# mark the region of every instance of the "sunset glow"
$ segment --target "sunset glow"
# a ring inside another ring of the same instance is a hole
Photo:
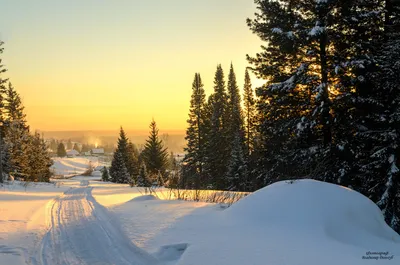
[[[101,130],[118,129],[121,124],[128,130],[146,130],[153,116],[161,129],[185,131],[194,72],[200,72],[208,96],[212,92],[216,64],[222,63],[227,81],[228,66],[233,62],[239,86],[242,90],[245,69],[247,65],[246,54],[256,54],[262,42],[247,28],[246,21],[256,10],[252,1],[232,0],[213,1],[209,0],[197,2],[179,0],[169,1],[81,1],[75,0],[66,2],[2,0],[0,12],[0,37],[5,43],[4,47],[3,62],[8,70],[6,75],[21,94],[31,128],[43,130]],[[252,76],[253,86],[262,84]]]

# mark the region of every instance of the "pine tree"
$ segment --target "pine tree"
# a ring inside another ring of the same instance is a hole
[[[138,187],[151,187],[151,183],[149,178],[146,166],[144,162],[143,162],[140,167],[137,184]]]
[[[166,148],[164,148],[163,143],[159,138],[158,134],[159,130],[157,129],[156,122],[153,120],[150,124],[150,134],[145,144],[144,148],[142,152],[142,156],[143,160],[146,165],[147,170],[150,175],[150,178],[156,180],[164,175],[168,165],[168,153]]]
[[[257,117],[256,106],[256,100],[255,100],[249,73],[247,68],[245,74],[243,98],[244,104],[244,124],[246,137],[246,149],[247,157],[249,157],[254,150],[256,134],[256,127],[257,123],[256,121]]]
[[[0,56],[0,127],[0,150],[1,154],[0,165],[1,168],[0,173],[1,171],[0,178],[0,183],[4,182],[3,181],[3,177],[5,169],[8,165],[8,161],[6,158],[6,152],[3,151],[7,150],[8,151],[3,140],[5,136],[4,121],[4,112],[3,114],[4,106],[4,93],[6,89],[5,83],[6,84],[8,80],[3,78],[2,74],[6,72],[6,70],[2,64],[2,60]],[[0,43],[0,55],[3,53],[4,49],[2,46],[4,44],[1,40]]]
[[[226,120],[227,98],[223,70],[221,65],[218,65],[215,75],[214,82],[214,92],[209,101],[211,103],[208,107],[210,108],[209,126],[206,146],[205,159],[206,163],[203,169],[207,179],[209,179],[209,186],[215,189],[224,189],[227,185],[225,177],[227,169],[227,165],[230,155],[230,150],[228,141],[225,135],[226,134],[229,121]]]
[[[29,144],[26,153],[28,161],[27,166],[22,169],[23,174],[26,176],[25,179],[26,181],[43,182],[49,182],[51,175],[50,168],[53,163],[47,151],[47,148],[44,141],[41,137],[39,133],[35,133],[34,135],[30,135],[29,140]]]
[[[205,150],[205,138],[204,123],[205,115],[204,111],[205,103],[205,93],[203,84],[199,73],[196,73],[192,85],[192,93],[189,112],[188,127],[185,138],[187,142],[185,149],[184,166],[185,178],[187,181],[186,185],[193,188],[199,189],[203,180],[203,166],[205,162],[204,156]]]
[[[400,136],[400,90],[398,74],[400,68],[399,64],[400,56],[400,33],[395,29],[400,29],[400,3],[395,1],[385,1],[385,11],[384,30],[381,35],[376,34],[377,43],[372,58],[376,60],[374,71],[362,72],[364,78],[363,82],[359,87],[359,97],[357,103],[358,111],[353,119],[356,125],[357,131],[353,139],[356,148],[357,184],[356,188],[371,198],[381,209],[386,221],[395,231],[400,232],[400,182],[399,178]],[[363,70],[369,66],[362,62],[366,65]]]
[[[247,167],[245,159],[245,143],[243,125],[243,121],[239,90],[236,82],[236,78],[232,63],[231,66],[228,80],[227,107],[225,114],[227,119],[225,120],[230,122],[226,127],[226,135],[228,143],[230,155],[227,166],[227,171],[225,175],[227,186],[228,190],[242,190],[246,189],[247,183]]]
[[[7,117],[5,122],[18,124],[22,129],[24,129],[28,130],[28,126],[26,124],[26,116],[24,113],[24,107],[21,100],[20,96],[14,88],[10,82],[9,83],[8,88],[5,93],[6,98],[5,99],[6,103],[5,108],[5,112]]]
[[[115,183],[123,183],[127,184],[130,180],[130,176],[125,164],[124,157],[123,159],[122,153],[117,150],[114,154],[114,155],[109,172],[111,177],[111,181]]]
[[[341,17],[344,12],[341,8],[341,1],[273,1],[261,0],[256,2],[260,11],[253,20],[248,20],[249,27],[264,41],[268,41],[268,46],[262,46],[263,51],[255,57],[248,57],[249,62],[253,65],[252,69],[258,77],[269,80],[268,84],[259,89],[257,93],[260,98],[257,108],[260,113],[260,143],[258,148],[260,176],[263,180],[265,185],[277,180],[297,176],[320,177],[325,180],[333,180],[336,169],[324,170],[330,164],[335,164],[336,141],[340,138],[335,133],[335,126],[339,126],[340,117],[332,117],[336,114],[344,113],[346,108],[341,107],[347,99],[348,92],[337,74],[340,70],[340,66],[346,64],[347,57],[335,52],[334,48],[345,36],[351,29],[342,27]],[[354,45],[350,50],[356,50]],[[340,103],[335,102],[340,99]]]
[[[139,172],[139,152],[135,145],[131,142],[129,140],[127,147],[127,161],[126,163],[128,171],[131,177],[131,181],[134,183],[138,182],[137,181],[137,176]]]
[[[10,171],[16,176],[24,177],[20,174],[22,174],[24,168],[28,167],[28,163],[27,152],[29,145],[30,137],[29,132],[29,128],[26,124],[26,116],[23,111],[24,109],[21,99],[19,95],[14,88],[10,82],[6,91],[5,92],[5,119],[4,123],[5,127],[5,136],[4,140],[7,146],[9,147],[8,152],[9,153]]]
[[[102,181],[107,182],[109,181],[110,177],[108,171],[108,169],[104,166],[102,170]]]
[[[129,141],[122,127],[121,126],[118,142],[117,149],[115,150],[110,171],[111,178],[113,182],[124,183],[129,183],[131,180],[131,176],[128,168],[129,164],[128,157],[128,141]]]
[[[59,157],[63,157],[67,156],[66,150],[64,145],[61,141],[61,144],[60,142],[57,148],[57,156]]]

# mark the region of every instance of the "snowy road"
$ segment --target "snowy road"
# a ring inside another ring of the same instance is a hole
[[[67,265],[89,264],[93,265],[102,264],[122,264],[147,265],[158,264],[157,259],[136,246],[129,240],[107,210],[95,201],[91,194],[92,188],[87,186],[88,181],[81,181],[81,188],[74,188],[64,193],[64,195],[52,202],[48,208],[48,220],[49,230],[43,239],[36,254],[32,261],[34,265]]]

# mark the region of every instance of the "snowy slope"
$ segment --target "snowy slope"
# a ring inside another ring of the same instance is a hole
[[[80,174],[84,172],[88,169],[89,163],[91,163],[93,167],[98,167],[96,166],[104,165],[103,163],[99,162],[97,157],[76,157],[72,158],[53,158],[54,163],[51,168],[54,170],[56,175],[62,175],[67,176],[72,175],[76,175]]]
[[[225,265],[267,265],[399,264],[400,254],[400,236],[386,225],[380,211],[370,200],[358,193],[339,186],[310,180],[302,180],[291,183],[281,182],[271,185],[248,196],[227,209],[215,204],[197,202],[161,200],[145,194],[142,188],[131,188],[127,185],[104,183],[85,177],[76,177],[70,180],[59,181],[60,185],[44,184],[28,186],[27,190],[18,184],[0,188],[0,264],[50,264],[129,264],[135,260],[141,264],[186,265]],[[68,255],[59,255],[61,249]],[[385,252],[377,255],[371,252]]]
[[[221,264],[238,265],[246,264],[259,265],[265,264],[284,265],[302,264],[306,265],[367,264],[398,264],[400,257],[400,236],[388,227],[384,221],[381,213],[375,204],[361,194],[339,186],[310,180],[301,180],[290,184],[283,182],[276,183],[254,193],[238,202],[226,210],[210,212],[208,208],[199,210],[179,220],[168,229],[148,242],[155,249],[164,245],[175,243],[186,243],[190,245],[177,264],[183,265]],[[388,252],[381,255],[375,255],[367,252],[383,252]]]

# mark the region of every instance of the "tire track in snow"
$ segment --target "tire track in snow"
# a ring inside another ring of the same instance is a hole
[[[92,265],[108,264],[123,265],[127,264],[142,265],[148,265],[159,264],[158,260],[143,250],[134,245],[116,223],[112,219],[106,208],[98,204],[92,196],[90,187],[80,187],[65,192],[63,196],[55,200],[53,204],[49,209],[48,221],[50,228],[42,240],[36,255],[32,260],[35,265],[75,265],[88,264]],[[88,184],[83,182],[82,185]]]

